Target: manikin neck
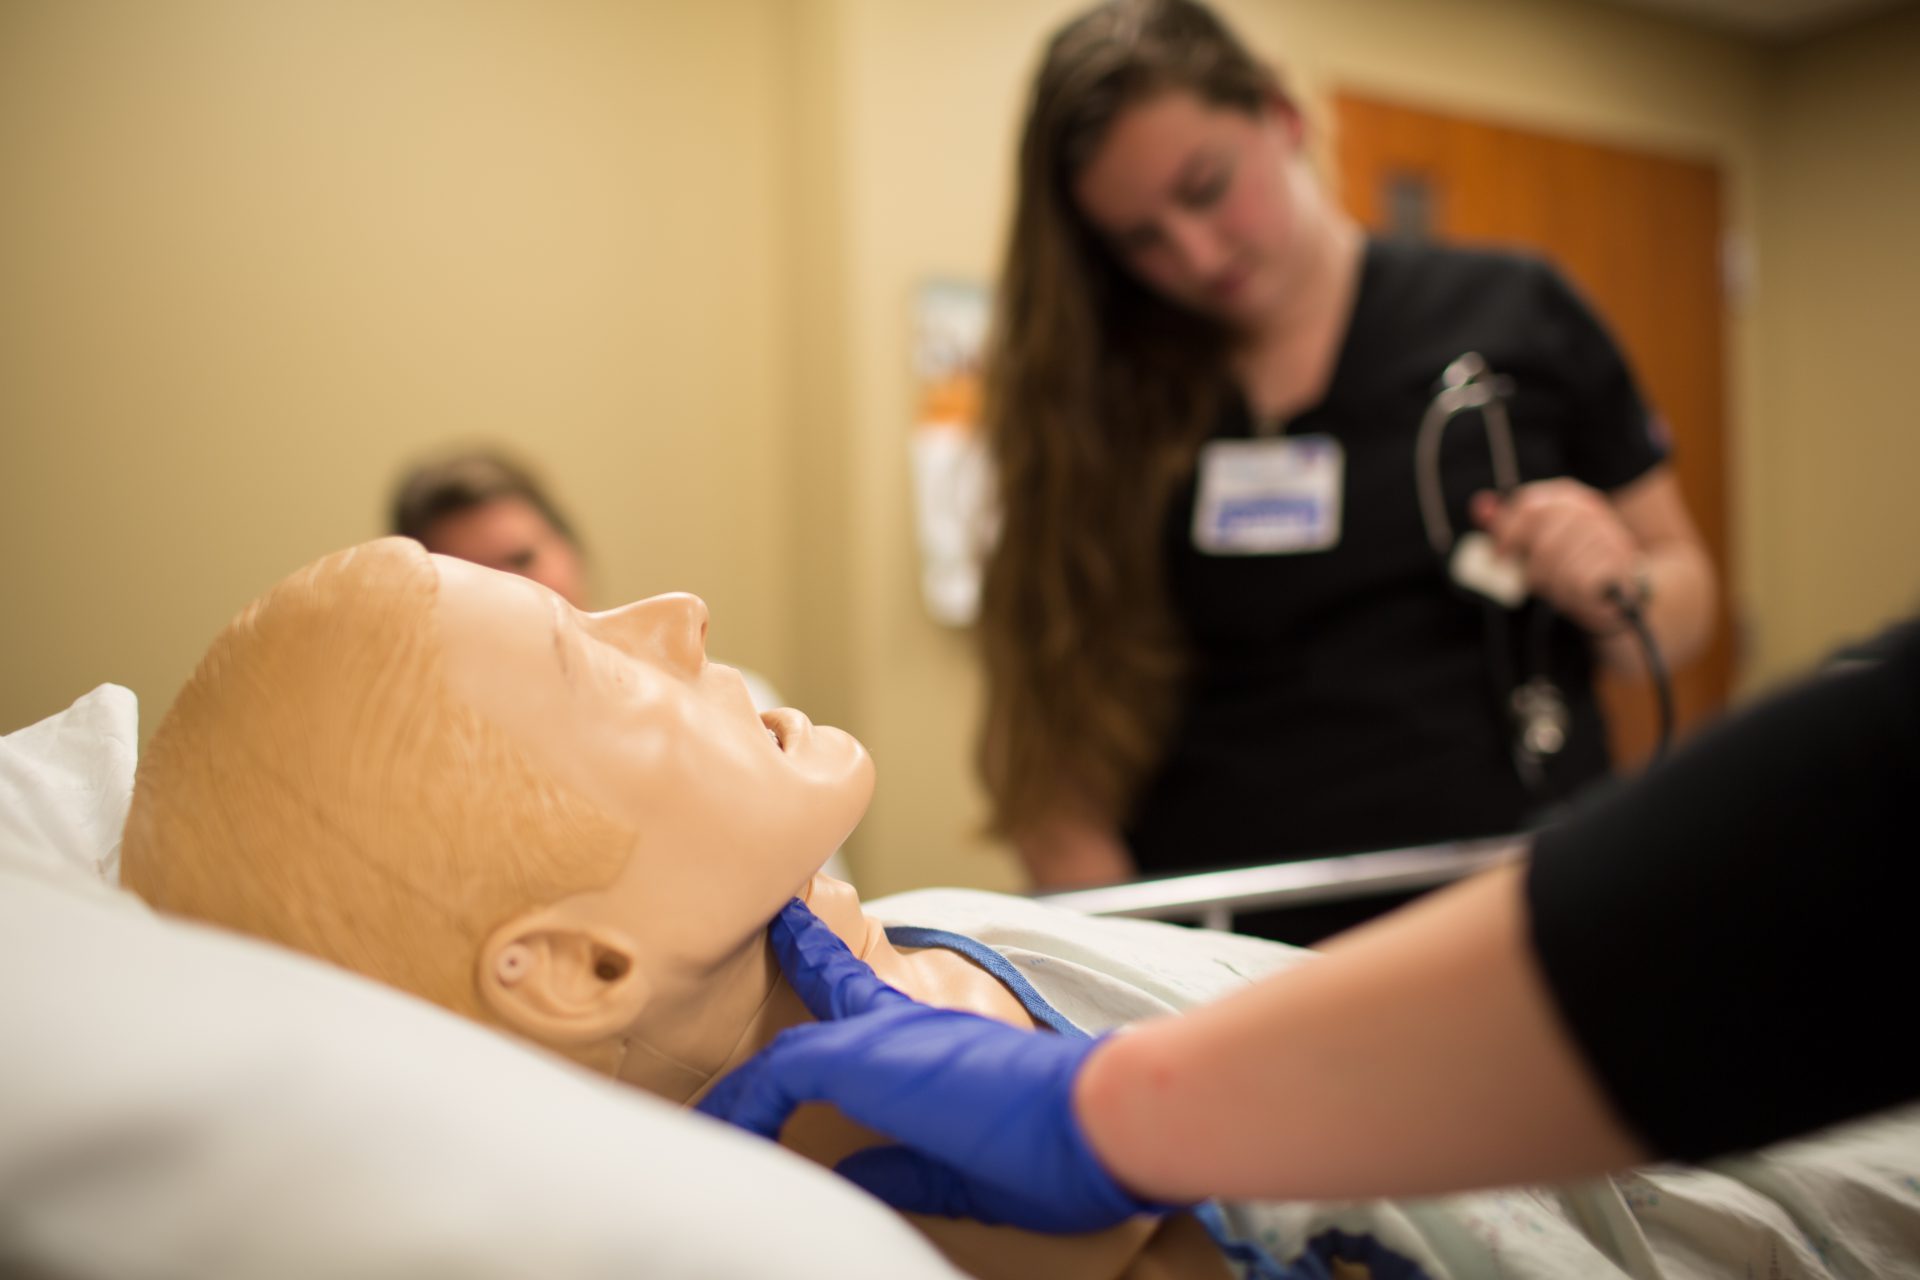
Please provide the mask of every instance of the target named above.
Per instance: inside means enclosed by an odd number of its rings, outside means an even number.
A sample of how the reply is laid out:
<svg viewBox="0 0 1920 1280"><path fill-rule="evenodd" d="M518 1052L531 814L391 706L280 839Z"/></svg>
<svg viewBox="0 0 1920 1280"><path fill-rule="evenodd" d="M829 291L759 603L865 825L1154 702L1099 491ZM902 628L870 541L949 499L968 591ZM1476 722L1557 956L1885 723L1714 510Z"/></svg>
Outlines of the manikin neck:
<svg viewBox="0 0 1920 1280"><path fill-rule="evenodd" d="M1066 1280L1111 1280L1119 1276L1179 1276L1226 1280L1228 1273L1217 1247L1193 1218L1167 1231L1152 1217L1137 1218L1095 1234L1048 1236L958 1219L913 1215L911 1219L963 1274L994 1280L1041 1275ZM683 1105L696 1102L713 1082L744 1062L783 1029L811 1020L796 993L780 974L764 929L759 929L731 988L712 990L712 1001L740 1010L737 1021L709 1044L686 1047L675 1064L653 1049L664 1041L649 1039L645 1053L636 1036L620 1078ZM961 1009L1025 1027L1034 1025L1025 1008L999 981L955 952L940 947L900 950L889 941L881 924L865 913L851 885L817 874L798 892L812 910L888 983L928 1004ZM828 1106L801 1106L779 1134L783 1146L829 1169L853 1153L889 1141Z"/></svg>
<svg viewBox="0 0 1920 1280"><path fill-rule="evenodd" d="M616 1077L682 1106L696 1100L715 1081L755 1053L783 1029L812 1019L780 972L764 929L702 976L696 988L650 1012L626 1036L607 1065ZM890 943L881 924L865 913L853 887L841 881L816 873L797 894L883 980L922 1001L1010 1019L1023 1017L1018 1004L997 980L957 955L939 950L901 952Z"/></svg>

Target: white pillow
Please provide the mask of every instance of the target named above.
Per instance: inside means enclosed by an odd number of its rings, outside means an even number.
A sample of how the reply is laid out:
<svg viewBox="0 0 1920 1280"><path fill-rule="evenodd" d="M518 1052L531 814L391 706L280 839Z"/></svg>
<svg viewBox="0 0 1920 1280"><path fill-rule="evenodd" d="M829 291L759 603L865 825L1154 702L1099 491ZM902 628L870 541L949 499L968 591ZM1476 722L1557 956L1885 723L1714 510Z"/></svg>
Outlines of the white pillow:
<svg viewBox="0 0 1920 1280"><path fill-rule="evenodd" d="M137 700L129 689L105 683L79 699L65 711L0 739L0 871L21 871L89 891L117 885L121 835L132 792L138 736Z"/></svg>
<svg viewBox="0 0 1920 1280"><path fill-rule="evenodd" d="M66 714L0 741L0 1002L7 1047L0 1069L0 1272L68 1275L249 1277L361 1276L952 1277L957 1274L901 1219L830 1173L773 1146L602 1079L419 1001L292 952L140 910L124 892L104 886L131 783L131 694L85 698Z"/></svg>

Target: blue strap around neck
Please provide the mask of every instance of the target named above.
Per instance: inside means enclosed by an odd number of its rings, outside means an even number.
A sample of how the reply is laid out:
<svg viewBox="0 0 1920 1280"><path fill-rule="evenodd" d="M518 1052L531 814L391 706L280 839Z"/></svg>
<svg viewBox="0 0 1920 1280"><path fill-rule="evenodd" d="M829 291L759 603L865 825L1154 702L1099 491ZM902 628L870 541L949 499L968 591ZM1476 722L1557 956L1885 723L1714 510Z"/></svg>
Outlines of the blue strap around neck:
<svg viewBox="0 0 1920 1280"><path fill-rule="evenodd" d="M1005 984L1035 1021L1063 1035L1084 1040L1090 1037L1051 1006L1030 983L1003 955L977 940L950 931L892 924L886 928L887 937L895 946L920 948L939 947L962 954ZM1318 1258L1306 1258L1301 1269L1282 1266L1255 1243L1234 1238L1217 1203L1205 1200L1190 1210L1225 1256L1243 1267L1246 1280L1320 1280L1328 1274Z"/></svg>
<svg viewBox="0 0 1920 1280"><path fill-rule="evenodd" d="M902 925L889 925L885 931L890 942L897 946L920 948L938 947L959 953L980 966L1006 986L1035 1020L1069 1038L1086 1039L1090 1037L1051 1006L1032 985L1005 957L985 944L964 935L944 930Z"/></svg>

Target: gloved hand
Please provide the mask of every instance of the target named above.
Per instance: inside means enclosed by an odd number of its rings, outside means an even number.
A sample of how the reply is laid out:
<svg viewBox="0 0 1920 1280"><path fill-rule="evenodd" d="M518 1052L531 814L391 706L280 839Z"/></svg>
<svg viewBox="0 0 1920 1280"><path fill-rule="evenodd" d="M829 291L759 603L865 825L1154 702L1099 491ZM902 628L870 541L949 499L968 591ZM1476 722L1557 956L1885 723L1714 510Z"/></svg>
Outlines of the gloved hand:
<svg viewBox="0 0 1920 1280"><path fill-rule="evenodd" d="M807 1101L828 1101L849 1117L904 1144L859 1152L840 1163L839 1172L897 1209L1061 1233L1092 1231L1140 1214L1168 1212L1179 1206L1145 1203L1121 1188L1103 1168L1083 1136L1071 1106L1073 1080L1096 1041L1024 1030L969 1013L931 1008L882 981L797 899L783 908L770 927L770 938L786 977L819 1022L788 1029L714 1088L697 1109L774 1139L795 1107Z"/></svg>

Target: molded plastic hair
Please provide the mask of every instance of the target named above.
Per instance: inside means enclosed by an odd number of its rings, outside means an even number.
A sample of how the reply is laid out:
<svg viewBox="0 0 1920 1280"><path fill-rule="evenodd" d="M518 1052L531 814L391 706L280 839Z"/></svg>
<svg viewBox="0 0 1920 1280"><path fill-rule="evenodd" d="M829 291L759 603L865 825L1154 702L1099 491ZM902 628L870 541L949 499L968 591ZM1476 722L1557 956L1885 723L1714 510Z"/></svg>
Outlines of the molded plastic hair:
<svg viewBox="0 0 1920 1280"><path fill-rule="evenodd" d="M156 908L289 945L487 1022L473 983L479 947L493 928L519 911L612 882L626 863L634 834L536 771L509 738L448 695L442 681L435 566L417 542L391 537L331 555L286 578L221 631L142 754L123 844L123 881Z"/></svg>

